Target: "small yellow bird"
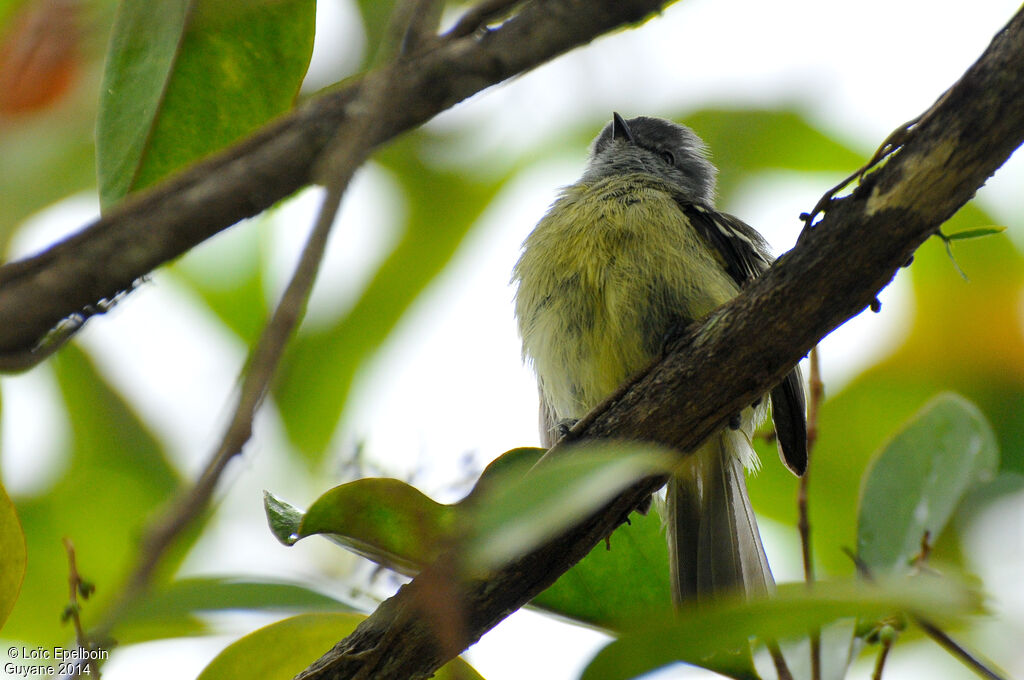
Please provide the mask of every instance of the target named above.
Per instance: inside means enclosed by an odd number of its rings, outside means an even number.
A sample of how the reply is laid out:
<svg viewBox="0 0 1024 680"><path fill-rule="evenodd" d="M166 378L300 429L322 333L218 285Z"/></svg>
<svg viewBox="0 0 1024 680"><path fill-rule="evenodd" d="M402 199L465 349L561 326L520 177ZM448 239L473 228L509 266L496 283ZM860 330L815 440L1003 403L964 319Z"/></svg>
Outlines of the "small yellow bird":
<svg viewBox="0 0 1024 680"><path fill-rule="evenodd" d="M766 242L752 227L714 208L715 168L707 158L704 143L688 128L660 118L642 117L625 120L617 113L592 144L589 161L579 182L565 188L523 244L523 252L512 273L517 285L515 310L523 345L523 356L536 370L540 397L540 435L545 447L554 444L566 426L582 417L661 353L666 339L681 326L701 319L766 270L773 260ZM677 604L729 591L752 595L775 587L746 490L744 467L755 468L758 460L749 440L766 409L762 400L683 459L669 481L663 513L668 533L673 596ZM807 462L804 389L798 367L771 393L772 413L783 461L798 475L803 474Z"/></svg>

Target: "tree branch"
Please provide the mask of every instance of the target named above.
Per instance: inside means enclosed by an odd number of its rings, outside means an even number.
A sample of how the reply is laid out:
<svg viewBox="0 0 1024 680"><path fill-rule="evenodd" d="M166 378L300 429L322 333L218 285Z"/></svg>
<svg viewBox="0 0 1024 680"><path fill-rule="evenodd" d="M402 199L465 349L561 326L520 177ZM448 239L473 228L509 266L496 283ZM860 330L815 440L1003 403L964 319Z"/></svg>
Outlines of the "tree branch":
<svg viewBox="0 0 1024 680"><path fill-rule="evenodd" d="M351 133L370 112L356 106L359 90L386 76L394 104L372 127L371 149L420 124L460 101L492 85L529 70L616 27L640 21L665 7L671 0L620 0L600 3L583 0L550 0L524 3L520 10L496 29L442 36L394 70L369 72L342 89L314 99L244 141L127 200L78 233L35 256L0 267L0 369L19 370L34 364L30 353L61 320L89 311L132 287L139 278L242 219L253 216L313 181L310 170L330 138Z"/></svg>
<svg viewBox="0 0 1024 680"><path fill-rule="evenodd" d="M728 418L774 386L819 340L848 319L865 309L917 248L963 205L1024 139L1024 9L995 38L984 54L936 104L900 136L885 164L864 177L852 195L825 203L825 217L815 226L806 228L794 249L782 257L772 269L672 348L672 353L583 420L572 433L584 437L614 437L654 441L687 451L728 422ZM431 592L440 583L457 596L462 613L463 649L546 588L622 523L629 513L661 486L663 479L642 480L575 528L485 579L456 578L452 556L428 568L375 611L352 633L297 677L302 680L337 680L368 676L380 680L428 677L454 654L449 637L436 631L439 617L430 610ZM548 455L560 455L556 446Z"/></svg>

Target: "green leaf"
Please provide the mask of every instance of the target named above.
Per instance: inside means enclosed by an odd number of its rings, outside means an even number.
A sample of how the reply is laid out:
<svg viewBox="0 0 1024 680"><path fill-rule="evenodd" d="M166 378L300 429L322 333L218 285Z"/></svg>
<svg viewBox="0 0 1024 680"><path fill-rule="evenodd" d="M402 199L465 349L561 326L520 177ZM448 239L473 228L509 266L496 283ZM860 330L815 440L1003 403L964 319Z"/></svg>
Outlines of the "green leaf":
<svg viewBox="0 0 1024 680"><path fill-rule="evenodd" d="M148 518L167 503L180 486L180 478L168 462L160 444L78 348L70 344L50 360L66 403L71 429L71 443L66 470L50 490L36 496L14 498L25 533L29 564L22 591L4 631L9 638L47 644L66 642L68 631L55 623L67 603L67 558L61 540L65 536L74 541L78 568L83 578L97 585L97 590L82 609L85 626L90 626L116 594L126 569L138 555L138 538ZM154 580L159 584L176 568L195 539L197 529L187 532L167 555Z"/></svg>
<svg viewBox="0 0 1024 680"><path fill-rule="evenodd" d="M957 506L974 485L993 478L998 467L998 452L995 438L985 418L975 406L959 395L947 393L934 398L891 440L871 464L863 482L858 517L858 556L876 574L897 573L907 569L920 550L926 531L931 542L937 540Z"/></svg>
<svg viewBox="0 0 1024 680"><path fill-rule="evenodd" d="M309 535L323 534L355 553L407 574L435 560L456 541L462 541L464 564L471 570L490 570L556 536L582 517L595 510L632 483L644 477L666 472L672 460L651 446L616 442L589 442L548 463L532 468L532 450L517 449L505 454L516 462L502 461L500 471L492 469L464 500L454 505L441 505L402 481L380 478L362 479L335 487L318 498L305 513L265 491L265 507L272 533L287 546Z"/></svg>
<svg viewBox="0 0 1024 680"><path fill-rule="evenodd" d="M564 574L551 586L531 601L530 606L588 625L614 631L626 631L645 617L670 611L672 606L667 545L659 513L653 510L644 515L635 512L631 514L629 523L619 527L605 543L598 544L585 558Z"/></svg>
<svg viewBox="0 0 1024 680"><path fill-rule="evenodd" d="M112 32L101 92L101 101L97 124L97 164L102 205L108 206L117 201L137 185L136 179L147 152L148 139L160 116L161 103L173 72L186 27L191 0L157 0L152 2L125 0L120 6Z"/></svg>
<svg viewBox="0 0 1024 680"><path fill-rule="evenodd" d="M415 488L399 480L372 478L362 479L335 487L319 497L308 511L304 512L269 492L264 491L264 505L272 533L284 545L291 546L299 539L312 535L321 534L371 560L406 574L415 573L422 566L436 559L442 549L456 538L459 507L483 488L501 478L510 469L521 470L521 465L534 463L545 450L524 448L508 451L486 467L473 491L460 504L442 505L431 499Z"/></svg>
<svg viewBox="0 0 1024 680"><path fill-rule="evenodd" d="M101 202L107 208L130 192L148 186L197 159L233 143L292 106L310 59L315 23L315 0L262 0L237 4L226 0L123 0L113 28L102 88L97 130L97 163Z"/></svg>
<svg viewBox="0 0 1024 680"><path fill-rule="evenodd" d="M611 630L621 630L641 616L671 609L671 599L667 545L658 512L651 511L646 514L632 513L628 523L619 527L606 542L598 545L582 560L532 601L529 606L591 626ZM523 448L510 451L495 459L483 472L470 498L515 469L528 469L545 453L545 449Z"/></svg>
<svg viewBox="0 0 1024 680"><path fill-rule="evenodd" d="M493 460L485 467L473 488L466 498L469 499L481 494L488 486L499 483L510 475L521 474L525 471L530 469L546 454L547 449L535 447L519 447L505 452Z"/></svg>
<svg viewBox="0 0 1024 680"><path fill-rule="evenodd" d="M196 613L236 610L269 611L328 611L351 610L350 606L306 587L294 584L225 578L190 578L175 581L135 602L123 613L119 625L118 642L128 643L208 632Z"/></svg>
<svg viewBox="0 0 1024 680"><path fill-rule="evenodd" d="M264 505L271 531L282 544L290 546L300 539L321 533L339 544L377 563L405 574L413 574L422 566L433 561L458 535L457 523L465 521L465 504L489 485L496 484L512 470L521 473L540 458L544 449L522 448L512 450L500 456L485 469L472 492L461 503L450 505L439 504L411 486L398 480L382 478L366 478L338 486L321 495L306 513L265 490Z"/></svg>
<svg viewBox="0 0 1024 680"><path fill-rule="evenodd" d="M981 227L962 231L949 235L944 234L941 230L935 233L942 241L949 259L958 273L965 281L969 280L966 274L960 266L955 257L952 250L952 242L958 240L964 240L980 238L985 236L997 234L1004 232L1007 227Z"/></svg>
<svg viewBox="0 0 1024 680"><path fill-rule="evenodd" d="M0 484L0 629L1 631L19 595L26 570L26 550L25 537L15 509L2 484Z"/></svg>
<svg viewBox="0 0 1024 680"><path fill-rule="evenodd" d="M436 559L448 539L454 534L455 512L453 507L437 503L413 487L397 480L369 478L338 486L321 496L304 515L298 534L299 538L316 534L325 534L349 550L404 573Z"/></svg>
<svg viewBox="0 0 1024 680"><path fill-rule="evenodd" d="M948 235L940 233L940 237L946 241L975 239L990 235L1000 234L1006 231L1008 227L1002 226L994 226L992 227L982 227L965 230Z"/></svg>
<svg viewBox="0 0 1024 680"><path fill-rule="evenodd" d="M487 466L470 495L455 505L440 505L399 480L365 479L342 485L322 495L306 513L266 492L265 505L272 532L285 546L317 532L371 560L406 574L413 574L461 539L471 568L484 569L531 548L556 534L640 477L665 470L666 457L646 446L601 442L582 446L565 460L539 466L523 478L545 451L534 448L511 449ZM656 512L645 516L633 513L630 525L620 527L605 544L598 545L589 555L531 603L538 608L609 630L637 615L670 608L667 548Z"/></svg>
<svg viewBox="0 0 1024 680"><path fill-rule="evenodd" d="M490 570L554 538L582 518L598 509L617 494L644 477L667 473L674 459L662 449L653 445L610 441L593 441L575 445L553 461L546 461L532 469L509 470L499 483L489 484L467 504L470 511L466 519L469 529L464 555L465 563L470 569Z"/></svg>
<svg viewBox="0 0 1024 680"><path fill-rule="evenodd" d="M812 592L803 584L782 584L774 597L748 601L722 600L709 607L687 608L675 613L643 619L599 652L583 672L582 680L621 680L632 678L679 661L701 666L734 677L753 677L750 670L736 664L737 656L721 656L722 650L743 649L751 637L776 640L803 636L811 626L821 626L840 619L859 617L876 620L892 613L912 611L938 622L956 621L978 610L979 598L962 587L947 581L917 578L901 579L875 586L856 581L819 583Z"/></svg>
<svg viewBox="0 0 1024 680"><path fill-rule="evenodd" d="M227 647L202 671L197 680L250 680L255 677L264 680L290 680L342 639L351 633L365 617L353 614L304 614L269 625L241 638ZM482 680L481 676L461 659L453 659L433 676L443 680Z"/></svg>
<svg viewBox="0 0 1024 680"><path fill-rule="evenodd" d="M283 500L278 498L268 491L264 491L264 505L270 529L277 540L287 546L291 546L301 537L300 530L303 514L301 510Z"/></svg>

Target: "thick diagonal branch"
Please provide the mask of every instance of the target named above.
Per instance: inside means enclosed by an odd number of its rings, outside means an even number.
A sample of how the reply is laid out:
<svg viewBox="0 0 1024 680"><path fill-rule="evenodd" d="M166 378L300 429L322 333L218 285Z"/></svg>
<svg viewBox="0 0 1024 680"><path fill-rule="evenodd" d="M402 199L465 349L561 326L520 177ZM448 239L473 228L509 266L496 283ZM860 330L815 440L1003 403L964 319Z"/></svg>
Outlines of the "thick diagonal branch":
<svg viewBox="0 0 1024 680"><path fill-rule="evenodd" d="M0 357L27 352L62 320L130 288L141 277L234 223L258 213L313 181L310 172L326 143L335 136L360 127L359 119L371 113L357 107L359 90L376 78L387 77L391 101L385 115L375 122L371 149L419 125L458 102L494 84L531 69L614 28L646 18L671 0L616 0L601 2L578 0L549 0L525 3L520 11L498 28L458 37L441 38L420 54L404 61L401 69L370 73L340 90L315 99L236 146L129 200L70 238L33 257L0 267Z"/></svg>
<svg viewBox="0 0 1024 680"><path fill-rule="evenodd" d="M671 354L583 423L581 435L651 440L687 451L728 421L729 417L776 384L805 353L837 326L866 308L917 248L947 220L1024 141L1024 10L995 38L987 51L902 139L902 146L849 196L829 204L823 221L803 234L795 248L781 258L769 272L678 344ZM373 613L358 629L303 672L300 680L337 680L368 676L380 680L427 677L452 656L451 643L439 645L429 592L455 572L445 563L428 568ZM449 582L445 591L458 593L458 604L464 615L462 648L470 645L503 618L536 596L622 523L627 514L661 485L662 479L643 480L575 528L486 579Z"/></svg>

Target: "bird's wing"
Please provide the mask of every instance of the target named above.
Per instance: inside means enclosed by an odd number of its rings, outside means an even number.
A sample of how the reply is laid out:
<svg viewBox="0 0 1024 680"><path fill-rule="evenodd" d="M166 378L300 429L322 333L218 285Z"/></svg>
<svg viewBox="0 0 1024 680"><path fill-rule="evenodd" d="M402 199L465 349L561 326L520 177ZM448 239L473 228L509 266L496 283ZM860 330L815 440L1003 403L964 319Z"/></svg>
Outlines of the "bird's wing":
<svg viewBox="0 0 1024 680"><path fill-rule="evenodd" d="M702 205L676 200L695 228L714 246L726 270L741 288L768 269L773 261L767 242L756 230L737 218ZM771 391L772 415L782 460L796 475L803 475L807 464L805 395L800 369L798 365Z"/></svg>

